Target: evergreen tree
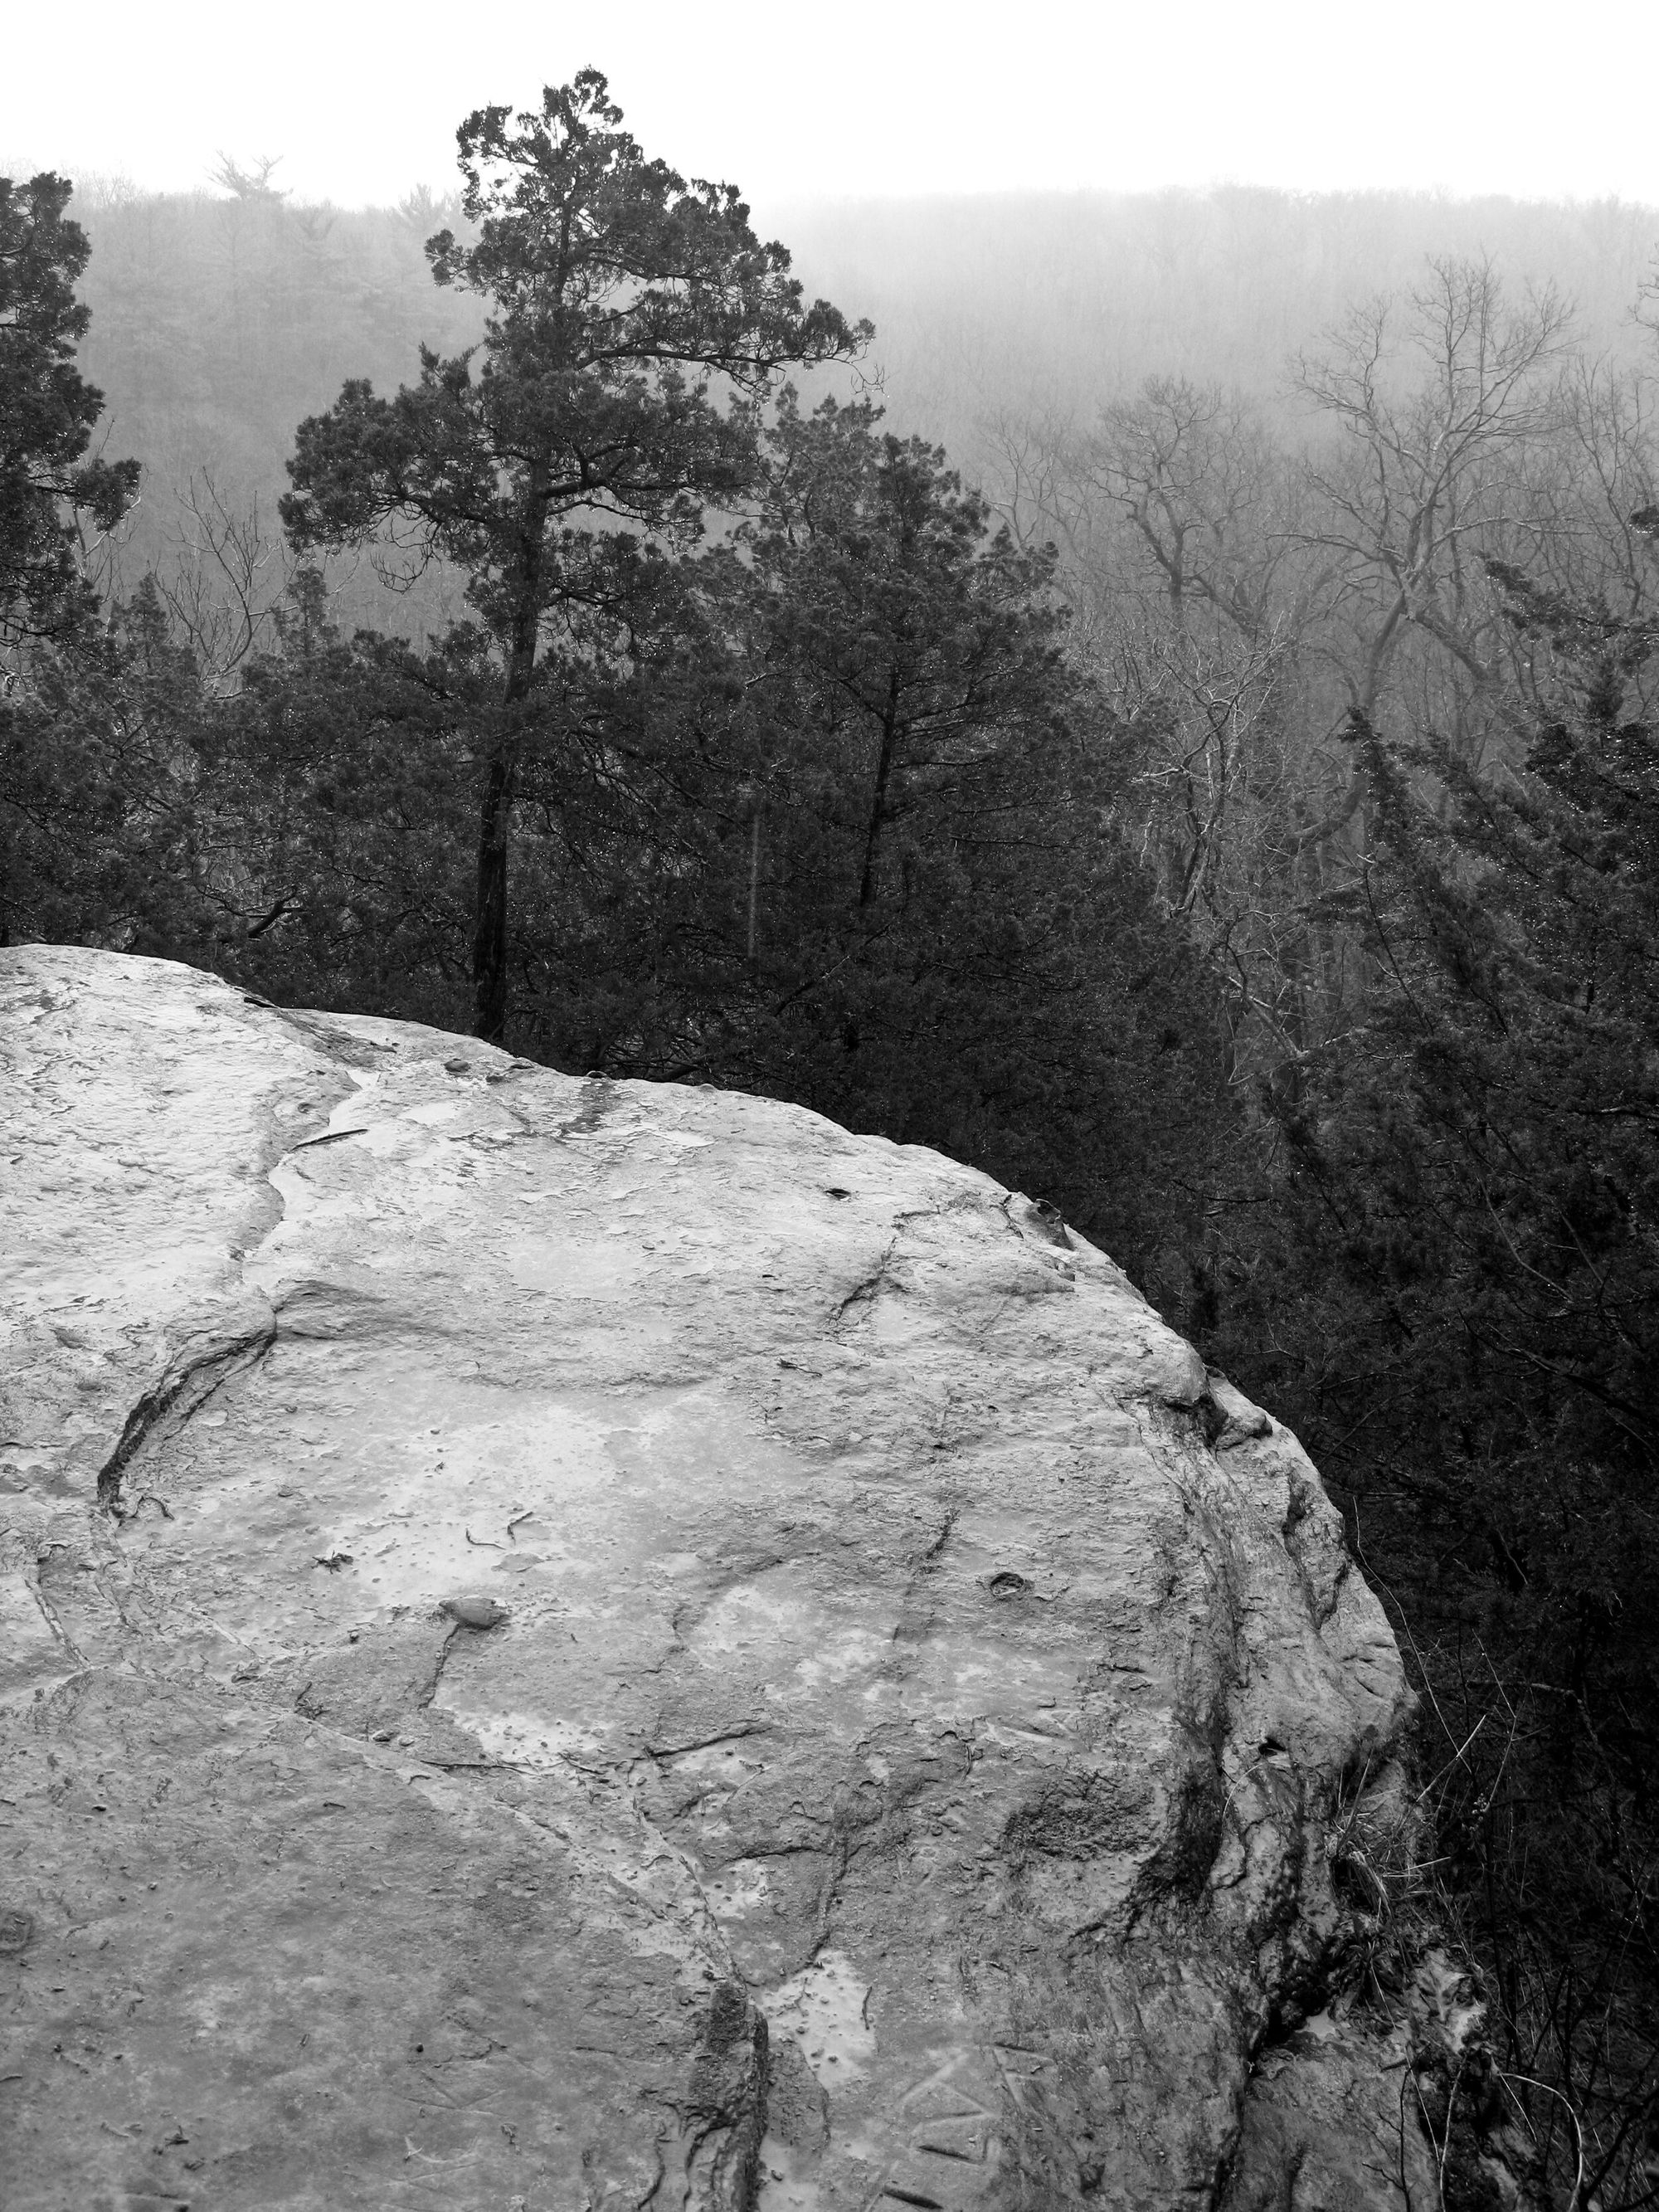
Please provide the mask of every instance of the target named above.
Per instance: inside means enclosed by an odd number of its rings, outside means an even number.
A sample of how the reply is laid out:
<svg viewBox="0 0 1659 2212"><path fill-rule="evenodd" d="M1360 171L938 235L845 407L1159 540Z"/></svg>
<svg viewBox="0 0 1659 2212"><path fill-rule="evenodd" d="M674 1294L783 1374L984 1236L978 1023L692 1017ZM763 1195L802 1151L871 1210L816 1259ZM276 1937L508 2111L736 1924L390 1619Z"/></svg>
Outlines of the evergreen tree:
<svg viewBox="0 0 1659 2212"><path fill-rule="evenodd" d="M418 655L402 642L362 630L345 641L332 624L317 572L301 568L277 612L274 645L248 659L237 691L215 706L210 779L222 891L222 933L217 965L280 1002L382 1012L459 1030L466 1024L470 909L465 827L477 770L477 730L487 722L495 677L476 640L460 633L441 651Z"/></svg>
<svg viewBox="0 0 1659 2212"><path fill-rule="evenodd" d="M735 188L683 179L624 133L603 76L591 70L544 93L540 111L477 110L459 131L465 216L479 228L470 243L440 231L426 249L435 280L483 294L493 304L481 352L443 359L422 349L420 380L386 400L364 382L348 383L331 412L301 424L282 516L295 549L362 543L394 526L469 573L471 600L500 658L501 687L478 793L474 1028L498 1037L507 1016L508 844L520 733L548 635L580 599L593 564L592 536L624 526L684 538L696 534L706 500L737 498L753 472L759 405L782 366L848 356L866 337L823 301L806 307L782 246L757 241Z"/></svg>
<svg viewBox="0 0 1659 2212"><path fill-rule="evenodd" d="M213 867L211 811L203 804L207 705L192 656L173 643L158 594L148 584L98 625L83 617L70 638L30 643L22 672L0 697L0 944L33 941L86 943L214 963L216 951L209 881Z"/></svg>
<svg viewBox="0 0 1659 2212"><path fill-rule="evenodd" d="M516 1038L563 1066L718 1081L799 1101L857 1127L938 1146L1052 1201L1146 1279L1184 1297L1221 1152L1234 1133L1220 1002L1117 833L1114 804L1130 746L1069 660L1049 554L1021 550L927 442L888 435L866 404L802 414L787 398L766 439L767 489L738 539L680 562L640 562L627 601L634 659L599 641L547 687L520 784Z"/></svg>
<svg viewBox="0 0 1659 2212"><path fill-rule="evenodd" d="M1279 1356L1263 1359L1267 1313L1240 1308L1222 1355L1259 1377L1348 1498L1362 1558L1395 1601L1428 1696L1431 1785L1453 1898L1490 1967L1517 2067L1549 2075L1584 2115L1591 2149L1585 2201L1632 2202L1659 2087L1659 1962L1648 1903L1659 1870L1659 1456L1650 1413L1659 1365L1659 623L1570 601L1493 562L1533 690L1510 702L1517 726L1529 720L1519 764L1477 774L1450 743L1391 749L1362 715L1351 732L1374 816L1372 854L1344 915L1369 955L1375 985L1362 1018L1303 1065L1276 1104L1291 1169L1279 1246L1259 1253ZM1535 2118L1566 2142L1547 2099Z"/></svg>
<svg viewBox="0 0 1659 2212"><path fill-rule="evenodd" d="M103 397L75 368L75 353L91 318L74 292L90 252L84 232L64 213L73 191L70 180L43 172L23 185L0 177L0 646L63 633L84 619L93 603L81 556L82 524L103 532L112 528L137 494L138 463L85 459Z"/></svg>

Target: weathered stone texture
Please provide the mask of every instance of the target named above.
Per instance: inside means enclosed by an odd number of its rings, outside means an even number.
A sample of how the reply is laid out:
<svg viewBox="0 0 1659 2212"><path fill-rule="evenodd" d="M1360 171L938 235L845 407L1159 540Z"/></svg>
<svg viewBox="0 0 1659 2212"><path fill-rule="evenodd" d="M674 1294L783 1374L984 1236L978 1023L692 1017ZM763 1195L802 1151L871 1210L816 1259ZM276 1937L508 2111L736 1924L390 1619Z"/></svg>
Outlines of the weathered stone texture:
<svg viewBox="0 0 1659 2212"><path fill-rule="evenodd" d="M1323 2013L1359 1923L1344 1839L1397 1803L1403 1680L1394 1642L1295 1439L1202 1367L1107 1260L1031 1202L932 1153L850 1135L804 1110L710 1091L569 1079L467 1041L386 1021L279 1012L171 963L35 947L0 955L3 1613L0 2108L11 2212L131 2206L576 2208L1189 2207L1313 2203L1283 2171L1372 2172L1337 2091L1292 2092L1332 2042L1391 2100L1382 2046Z"/></svg>

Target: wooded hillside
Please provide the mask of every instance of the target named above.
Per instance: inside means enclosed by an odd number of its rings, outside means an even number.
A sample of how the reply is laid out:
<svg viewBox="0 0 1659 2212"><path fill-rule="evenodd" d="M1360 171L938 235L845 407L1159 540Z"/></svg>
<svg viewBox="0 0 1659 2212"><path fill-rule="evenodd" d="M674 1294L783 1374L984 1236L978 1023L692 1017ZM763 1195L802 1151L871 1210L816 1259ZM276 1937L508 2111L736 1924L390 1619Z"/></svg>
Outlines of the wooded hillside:
<svg viewBox="0 0 1659 2212"><path fill-rule="evenodd" d="M1493 259L1513 291L1553 283L1577 305L1578 340L1588 353L1632 353L1631 307L1652 260L1659 213L1616 202L1573 206L1383 193L1316 196L1221 187L1209 192L810 203L762 211L787 240L807 288L875 322L876 339L860 369L878 382L891 428L945 445L957 465L996 495L1011 425L1088 422L1099 405L1133 392L1147 375L1180 375L1246 392L1288 431L1300 420L1286 363L1361 299L1417 283L1431 257ZM270 524L296 422L329 401L348 374L395 386L422 341L449 352L480 336L478 304L430 284L422 243L459 202L416 191L396 210L296 206L272 192L155 195L106 182L78 190L73 210L94 248L81 294L93 313L82 366L106 397L106 435L148 467L144 506L131 523L125 568L135 575L164 552L179 526L173 495L204 471L237 512L258 495ZM386 607L368 595L362 618L388 627ZM447 597L433 604L435 623L454 611ZM823 386L849 395L844 374Z"/></svg>

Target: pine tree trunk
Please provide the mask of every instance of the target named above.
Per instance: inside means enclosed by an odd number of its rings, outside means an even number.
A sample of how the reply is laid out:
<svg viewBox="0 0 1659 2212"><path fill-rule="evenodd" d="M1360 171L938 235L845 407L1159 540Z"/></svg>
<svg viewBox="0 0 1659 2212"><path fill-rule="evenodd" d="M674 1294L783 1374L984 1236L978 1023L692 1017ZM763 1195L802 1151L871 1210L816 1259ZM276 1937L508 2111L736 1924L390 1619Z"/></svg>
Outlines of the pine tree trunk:
<svg viewBox="0 0 1659 2212"><path fill-rule="evenodd" d="M508 830L512 793L512 769L504 737L499 739L488 763L480 805L472 969L474 994L473 1034L483 1041L499 1044L502 1040L507 1016Z"/></svg>
<svg viewBox="0 0 1659 2212"><path fill-rule="evenodd" d="M474 1036L495 1045L503 1042L507 1009L507 888L511 812L517 744L514 712L531 691L538 647L544 534L547 505L547 467L541 462L532 468L516 569L514 617L501 713L487 762L480 806L473 950Z"/></svg>

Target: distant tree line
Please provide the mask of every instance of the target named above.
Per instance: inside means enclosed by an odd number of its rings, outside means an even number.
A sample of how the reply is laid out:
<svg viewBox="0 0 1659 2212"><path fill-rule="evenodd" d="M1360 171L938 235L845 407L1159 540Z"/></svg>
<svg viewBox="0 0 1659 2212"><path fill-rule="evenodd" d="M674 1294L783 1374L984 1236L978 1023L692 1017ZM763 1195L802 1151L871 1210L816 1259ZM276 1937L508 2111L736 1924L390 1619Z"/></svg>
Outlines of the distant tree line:
<svg viewBox="0 0 1659 2212"><path fill-rule="evenodd" d="M131 512L137 473L88 456L100 398L76 367L85 258L67 186L0 185L0 933L193 959L283 1001L376 1011L473 1030L571 1070L724 1083L807 1103L855 1127L933 1145L1054 1202L1224 1369L1298 1427L1344 1505L1351 1545L1389 1607L1423 1698L1418 1778L1432 1843L1358 1899L1374 1937L1365 2000L1384 2005L1431 1907L1481 1968L1492 2001L1503 2079L1463 2086L1476 2130L1492 2100L1524 2112L1563 2204L1628 2211L1659 2194L1659 1604L1652 1422L1659 1288L1659 469L1651 425L1655 360L1635 291L1628 344L1593 349L1547 287L1512 295L1480 256L1441 256L1295 355L1269 402L1180 372L1092 408L1004 408L981 420L987 491L967 486L933 441L890 428L869 392L825 396L836 365L867 358L869 332L809 301L732 191L649 161L623 128L603 79L588 71L521 115L489 107L461 136L462 189L411 206L406 258L422 256L442 314L388 305L402 383L381 389L383 348L341 364L338 398L290 421L283 540L198 465L137 576L104 558ZM236 226L289 224L268 167L227 179ZM248 329L289 316L264 239Z"/></svg>

